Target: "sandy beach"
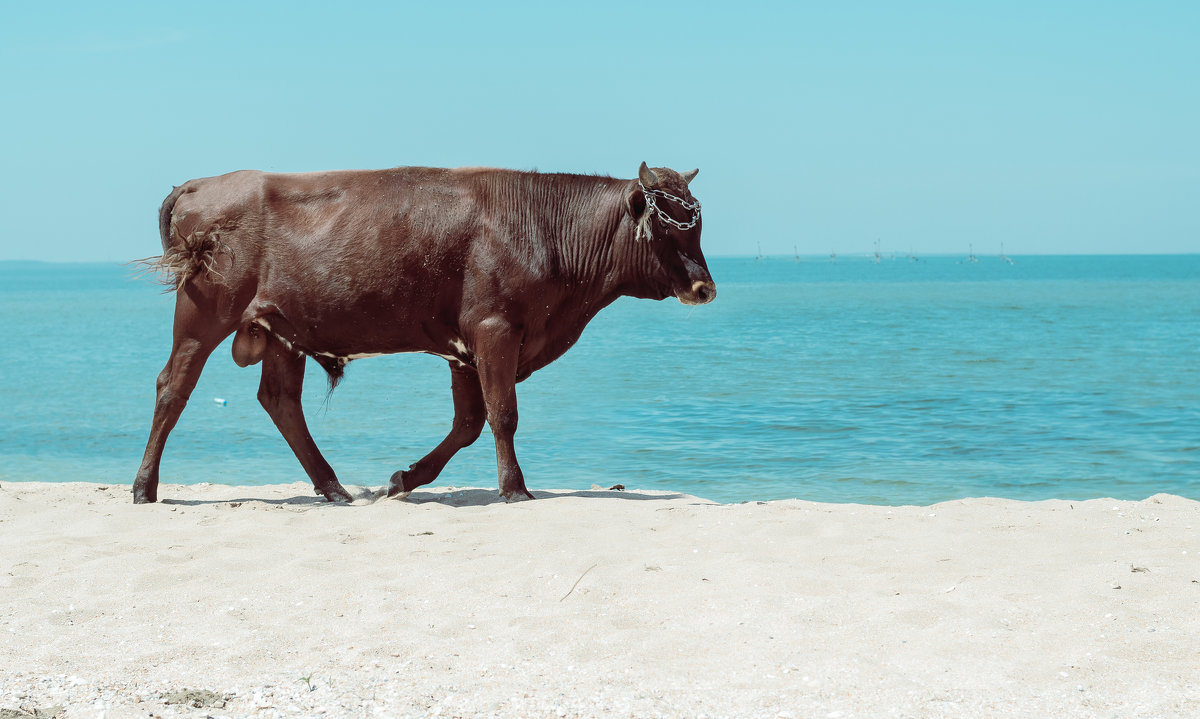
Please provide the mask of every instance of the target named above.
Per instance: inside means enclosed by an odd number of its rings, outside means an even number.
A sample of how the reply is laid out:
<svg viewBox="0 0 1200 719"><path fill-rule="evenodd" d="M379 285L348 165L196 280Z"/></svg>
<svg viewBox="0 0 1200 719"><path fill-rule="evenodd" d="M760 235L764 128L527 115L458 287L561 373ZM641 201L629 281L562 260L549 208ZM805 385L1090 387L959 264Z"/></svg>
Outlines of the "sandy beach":
<svg viewBox="0 0 1200 719"><path fill-rule="evenodd" d="M505 505L491 489L433 488L402 501L373 499L365 487L355 505L326 505L304 484L259 487L163 485L159 505L133 506L127 485L6 482L0 489L0 716L94 717L206 716L789 717L1179 717L1200 715L1200 503L1163 494L1140 501L1033 502L973 498L926 507L828 505L794 500L723 505L685 495L637 491L535 491L538 501Z"/></svg>

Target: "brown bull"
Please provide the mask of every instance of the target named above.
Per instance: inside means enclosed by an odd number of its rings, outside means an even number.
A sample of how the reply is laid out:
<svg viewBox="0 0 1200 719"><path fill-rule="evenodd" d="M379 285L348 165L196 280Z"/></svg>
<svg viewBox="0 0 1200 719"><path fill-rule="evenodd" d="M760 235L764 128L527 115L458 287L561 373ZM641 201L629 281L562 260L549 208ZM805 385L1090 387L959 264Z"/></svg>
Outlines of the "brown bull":
<svg viewBox="0 0 1200 719"><path fill-rule="evenodd" d="M715 287L700 248L700 208L687 187L696 174L643 165L636 180L487 169L405 168L301 174L270 174L248 171L189 181L169 194L159 211L163 254L154 264L165 270L177 294L172 352L157 382L157 397L147 448L132 489L135 503L156 502L161 452L211 352L232 333L234 360L242 366L263 362L258 398L320 493L331 501L351 499L309 435L300 402L306 355L319 362L335 385L349 360L387 353L426 352L449 360L455 416L450 434L424 458L391 476L388 495L403 495L434 480L457 451L477 440L486 418L495 436L500 493L508 500L530 498L512 446L518 418L515 384L564 354L600 310L622 295L703 304L715 298Z"/></svg>

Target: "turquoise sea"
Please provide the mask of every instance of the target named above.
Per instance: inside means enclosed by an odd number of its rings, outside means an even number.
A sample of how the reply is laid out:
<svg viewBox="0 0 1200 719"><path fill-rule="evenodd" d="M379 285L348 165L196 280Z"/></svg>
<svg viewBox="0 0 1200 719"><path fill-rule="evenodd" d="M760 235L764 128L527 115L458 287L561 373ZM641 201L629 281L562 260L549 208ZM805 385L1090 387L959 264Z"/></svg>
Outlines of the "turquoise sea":
<svg viewBox="0 0 1200 719"><path fill-rule="evenodd" d="M1180 256L1051 256L989 257L882 258L715 258L709 262L719 290L714 304L694 308L625 298L599 315L574 349L518 387L521 410L517 449L531 490L597 485L682 491L725 502L795 497L826 502L922 504L977 495L1021 499L1117 497L1136 500L1162 491L1200 499L1200 255ZM121 265L0 262L0 482L76 480L130 485L141 457L154 401L154 382L169 352L173 298ZM355 361L332 396L320 369L310 361L305 400L310 429L343 483L378 486L432 448L447 432L452 414L447 363L429 355L400 355ZM167 447L162 467L163 482L255 484L308 480L256 400L258 368L238 369L226 343L213 356ZM437 485L495 487L494 446L488 432L451 462Z"/></svg>

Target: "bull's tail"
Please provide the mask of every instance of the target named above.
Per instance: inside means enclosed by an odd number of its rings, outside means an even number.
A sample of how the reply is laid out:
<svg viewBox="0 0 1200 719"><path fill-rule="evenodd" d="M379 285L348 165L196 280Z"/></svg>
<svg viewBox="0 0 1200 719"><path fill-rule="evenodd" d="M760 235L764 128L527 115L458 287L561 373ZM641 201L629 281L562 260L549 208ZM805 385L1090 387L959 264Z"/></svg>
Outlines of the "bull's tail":
<svg viewBox="0 0 1200 719"><path fill-rule="evenodd" d="M178 199L184 192L183 186L175 186L172 191L164 200L160 207L159 214L159 227L161 242L164 253L170 250L172 229L171 228L171 221L173 209Z"/></svg>
<svg viewBox="0 0 1200 719"><path fill-rule="evenodd" d="M157 275L161 282L168 287L168 291L179 289L194 277L204 275L219 282L222 278L215 268L217 255L229 250L221 242L217 231L181 233L175 223L173 216L173 209L179 197L186 191L184 186L177 186L164 200L159 211L159 229L163 254L137 261L145 272Z"/></svg>

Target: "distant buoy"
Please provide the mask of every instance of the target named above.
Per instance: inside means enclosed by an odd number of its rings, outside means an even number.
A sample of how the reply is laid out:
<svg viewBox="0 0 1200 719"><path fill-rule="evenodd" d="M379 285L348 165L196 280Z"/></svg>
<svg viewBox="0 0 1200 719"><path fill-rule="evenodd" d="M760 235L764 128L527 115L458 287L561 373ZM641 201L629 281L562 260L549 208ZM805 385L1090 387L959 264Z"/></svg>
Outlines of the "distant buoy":
<svg viewBox="0 0 1200 719"><path fill-rule="evenodd" d="M223 406L227 405L227 400L223 398L214 398L214 403L218 405Z"/></svg>

